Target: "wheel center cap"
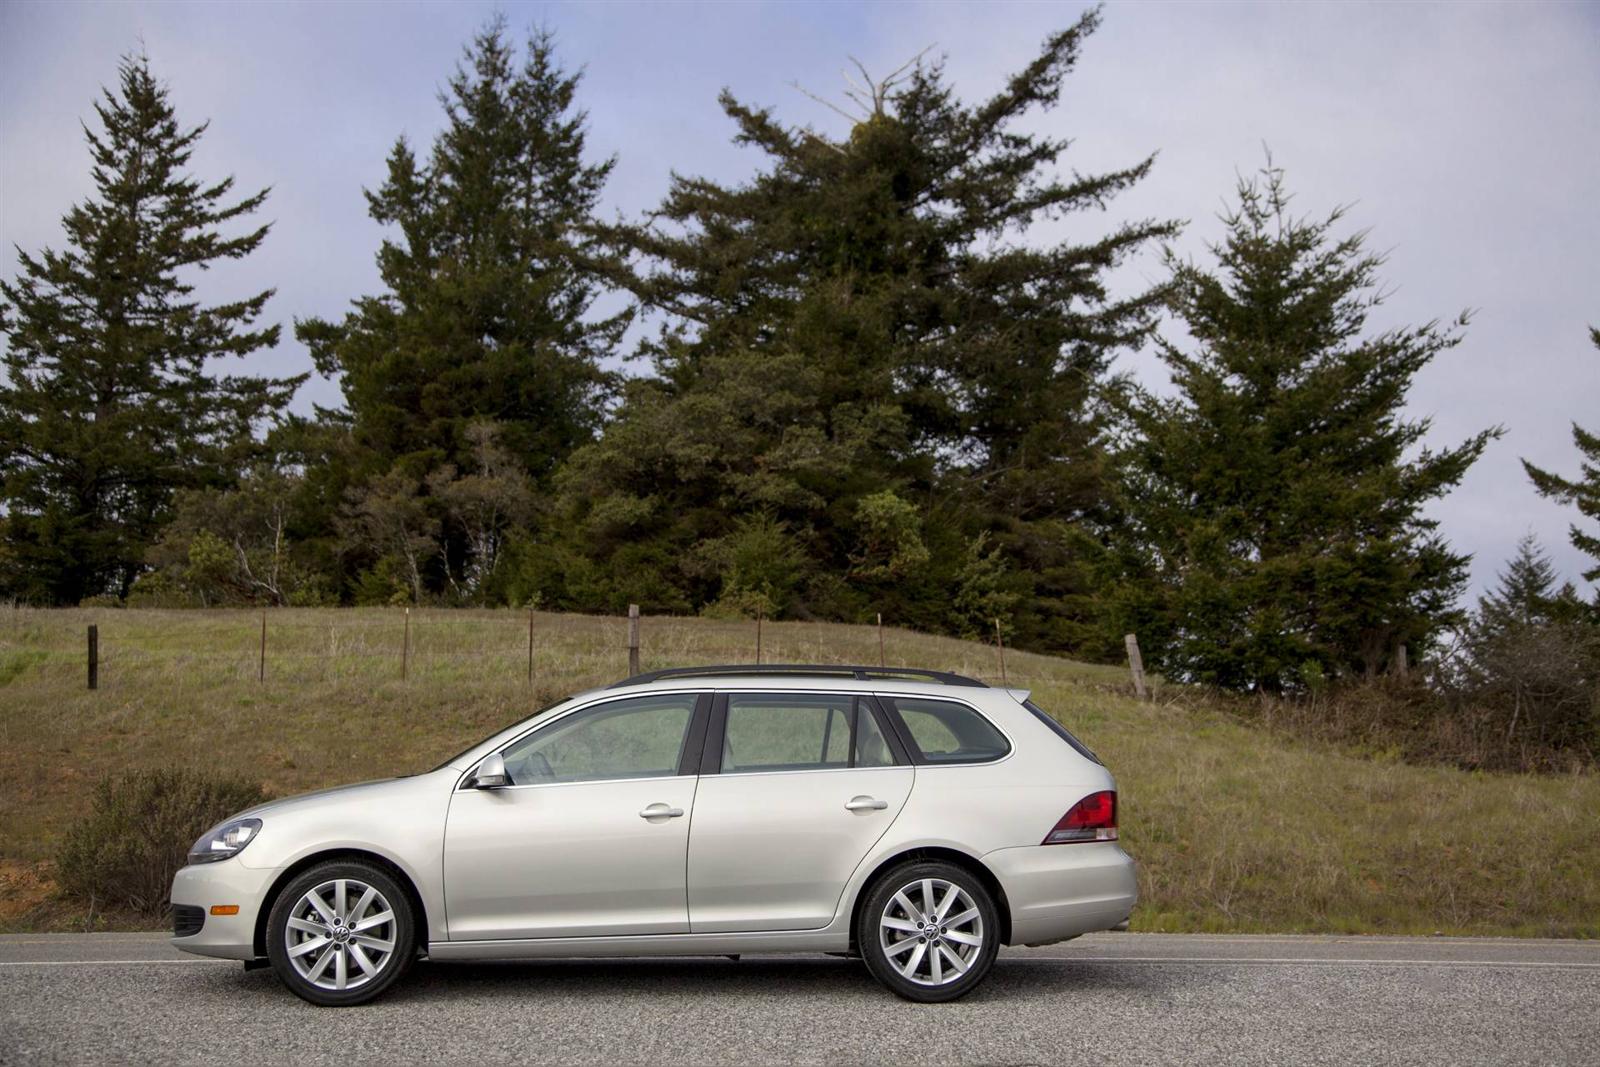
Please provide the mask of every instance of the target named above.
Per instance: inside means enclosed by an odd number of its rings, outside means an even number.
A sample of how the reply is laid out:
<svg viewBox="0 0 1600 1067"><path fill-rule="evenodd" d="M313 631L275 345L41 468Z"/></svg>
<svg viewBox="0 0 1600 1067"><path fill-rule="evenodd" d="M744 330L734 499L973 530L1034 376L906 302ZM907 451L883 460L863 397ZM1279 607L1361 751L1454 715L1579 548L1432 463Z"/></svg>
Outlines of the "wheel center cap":
<svg viewBox="0 0 1600 1067"><path fill-rule="evenodd" d="M924 933L930 940L936 938L939 932L938 926L930 924L924 927Z"/></svg>
<svg viewBox="0 0 1600 1067"><path fill-rule="evenodd" d="M348 941L350 934L349 929L342 925L334 927L332 933L333 940L338 943L344 943Z"/></svg>

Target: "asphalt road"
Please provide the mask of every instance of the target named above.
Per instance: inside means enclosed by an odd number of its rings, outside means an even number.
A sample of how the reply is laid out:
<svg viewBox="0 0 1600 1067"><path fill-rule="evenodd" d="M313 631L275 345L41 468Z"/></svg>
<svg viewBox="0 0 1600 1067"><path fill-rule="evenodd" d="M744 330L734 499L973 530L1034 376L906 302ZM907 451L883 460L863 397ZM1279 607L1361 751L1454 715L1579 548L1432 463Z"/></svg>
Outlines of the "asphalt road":
<svg viewBox="0 0 1600 1067"><path fill-rule="evenodd" d="M389 1063L653 1063L848 1062L1178 1064L1600 1064L1600 943L1520 940L1198 936L1105 934L1043 949L1003 951L986 984L958 1003L930 1006L901 1002L876 985L857 962L825 957L421 965L376 1004L354 1009L317 1009L285 992L271 973L183 956L155 935L106 935L22 935L0 938L0 1062Z"/></svg>

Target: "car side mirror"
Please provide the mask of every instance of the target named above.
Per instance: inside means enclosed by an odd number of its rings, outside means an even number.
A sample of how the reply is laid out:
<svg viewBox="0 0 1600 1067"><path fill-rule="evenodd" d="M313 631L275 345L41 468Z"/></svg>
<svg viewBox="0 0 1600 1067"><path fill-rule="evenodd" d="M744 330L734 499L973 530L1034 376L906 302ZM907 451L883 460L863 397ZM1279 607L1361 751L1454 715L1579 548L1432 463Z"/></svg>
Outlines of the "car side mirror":
<svg viewBox="0 0 1600 1067"><path fill-rule="evenodd" d="M480 762L472 783L473 787L479 789L489 789L505 787L511 783L501 754L497 752L489 755Z"/></svg>

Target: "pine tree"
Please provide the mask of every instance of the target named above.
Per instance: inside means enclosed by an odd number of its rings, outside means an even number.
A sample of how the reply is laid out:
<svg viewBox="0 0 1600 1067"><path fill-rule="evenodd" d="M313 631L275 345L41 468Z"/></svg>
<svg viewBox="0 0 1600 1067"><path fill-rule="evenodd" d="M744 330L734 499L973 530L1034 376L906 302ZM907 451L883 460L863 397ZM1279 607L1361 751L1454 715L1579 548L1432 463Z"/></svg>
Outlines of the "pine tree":
<svg viewBox="0 0 1600 1067"><path fill-rule="evenodd" d="M725 93L720 100L740 143L762 154L764 169L739 185L679 176L647 225L615 227L610 235L634 266L616 275L666 326L644 346L658 378L635 383L605 441L576 455L566 483L588 558L631 574L661 561L663 604L697 606L731 591L732 573L705 562L741 518L763 513L788 534L780 556L798 546L810 565L790 611L859 618L869 602L902 622L936 628L955 626L949 605L973 540L988 529L1025 582L1041 580L1029 553L1055 550L1063 530L1099 507L1105 497L1098 414L1090 398L1113 353L1144 336L1160 294L1108 297L1105 273L1170 226L1146 221L1111 228L1084 244L1039 241L1039 224L1101 206L1148 173L1150 158L1108 175L1059 177L1055 168L1068 142L1018 128L1053 105L1099 17L1097 10L1046 41L1040 54L990 99L971 106L956 100L939 63L917 63L852 90L849 133L840 139L793 128ZM893 517L900 549L893 569L858 562L875 553L885 516ZM1029 642L1060 645L1065 634L1035 625ZM1060 592L1046 583L1028 603Z"/></svg>
<svg viewBox="0 0 1600 1067"><path fill-rule="evenodd" d="M266 190L229 203L233 178L206 185L184 171L207 124L184 129L143 55L123 59L117 88L95 104L100 130L87 130L96 194L64 215L67 250L20 254L21 272L13 282L0 282L0 327L8 341L5 384L0 385L0 495L7 510L4 588L23 599L66 605L95 594L126 595L179 488L229 485L258 449L252 432L286 404L303 378L278 379L214 374L216 359L245 356L276 343L279 328L255 326L272 291L209 306L194 297L193 273L219 261L244 258L262 243L267 224L230 237L225 231L263 206Z"/></svg>
<svg viewBox="0 0 1600 1067"><path fill-rule="evenodd" d="M312 319L296 324L323 374L339 375L356 441L366 452L368 470L385 471L400 460L424 471L447 463L470 470L476 450L469 427L486 419L497 423L498 441L531 476L543 483L568 451L594 435L612 382L599 363L616 345L626 316L593 319L589 313L599 287L578 265L583 235L613 162L585 163L585 115L573 105L580 78L561 71L550 31L533 33L520 62L500 17L474 37L441 99L447 122L422 163L402 136L389 155L387 180L367 197L370 217L397 233L383 242L377 257L385 292L359 299L341 323Z"/></svg>
<svg viewBox="0 0 1600 1067"><path fill-rule="evenodd" d="M1554 599L1556 574L1553 566L1531 534L1519 541L1517 551L1499 577L1499 585L1479 599L1478 618L1481 623L1494 627L1536 624L1547 619Z"/></svg>
<svg viewBox="0 0 1600 1067"><path fill-rule="evenodd" d="M1459 666L1443 676L1472 724L1487 724L1521 765L1539 762L1541 751L1553 750L1577 751L1592 761L1600 746L1600 629L1593 625L1570 582L1558 586L1554 568L1531 535L1521 541L1494 589L1483 596L1464 630Z"/></svg>
<svg viewBox="0 0 1600 1067"><path fill-rule="evenodd" d="M1539 626L1569 615L1575 594L1570 584L1557 586L1558 573L1531 533L1519 541L1516 553L1498 577L1498 585L1479 599L1474 625L1480 632L1499 632L1518 626Z"/></svg>
<svg viewBox="0 0 1600 1067"><path fill-rule="evenodd" d="M1139 633L1156 663L1172 676L1242 689L1277 690L1294 685L1306 670L1329 676L1382 669L1401 642L1418 655L1453 617L1452 606L1465 582L1468 558L1451 550L1422 509L1458 483L1498 430L1488 430L1441 452L1422 446L1430 424L1401 414L1412 379L1430 361L1459 342L1465 316L1451 328L1432 323L1369 334L1365 320L1382 298L1376 277L1382 258L1366 253L1362 235L1336 237L1341 211L1319 220L1292 216L1282 174L1269 164L1258 179L1240 180L1238 206L1225 215L1226 238L1211 250L1219 263L1215 272L1171 258L1174 312L1194 342L1190 350L1162 341L1158 352L1172 374L1176 395L1165 398L1134 387L1124 394L1126 501L1133 536L1144 546L1145 569L1130 584L1154 582L1160 592Z"/></svg>
<svg viewBox="0 0 1600 1067"><path fill-rule="evenodd" d="M1582 516L1591 520L1600 520L1600 431L1589 431L1575 423L1572 427L1574 442L1584 458L1578 479L1567 479L1538 467L1524 460L1523 465L1539 494L1576 507ZM1572 544L1595 561L1595 565L1582 573L1586 581L1600 583L1600 535L1588 533L1574 523L1570 528L1569 537ZM1600 329L1590 327L1590 337L1596 348L1600 350ZM1596 592L1596 606L1600 609L1600 592Z"/></svg>

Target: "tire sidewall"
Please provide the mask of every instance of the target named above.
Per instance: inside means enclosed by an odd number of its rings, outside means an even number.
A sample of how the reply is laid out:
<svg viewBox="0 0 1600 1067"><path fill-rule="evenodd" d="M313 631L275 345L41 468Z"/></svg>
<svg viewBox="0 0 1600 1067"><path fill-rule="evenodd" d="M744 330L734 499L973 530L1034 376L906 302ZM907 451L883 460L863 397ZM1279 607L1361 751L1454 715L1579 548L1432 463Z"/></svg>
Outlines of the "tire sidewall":
<svg viewBox="0 0 1600 1067"><path fill-rule="evenodd" d="M930 860L902 864L886 872L873 882L859 915L856 937L858 952L875 978L898 995L910 1000L927 1003L951 1001L965 995L983 981L998 953L1000 932L997 907L989 890L975 877L962 867L944 861ZM981 913L985 939L976 958L962 977L945 985L927 986L905 979L887 958L880 945L879 920L893 894L907 884L925 878L939 878L957 885L970 895Z"/></svg>
<svg viewBox="0 0 1600 1067"><path fill-rule="evenodd" d="M290 990L303 999L320 1006L352 1006L370 1001L383 993L408 970L415 953L415 920L409 896L395 877L382 867L359 861L335 861L310 868L287 883L274 899L266 929L267 956L279 978ZM382 972L374 979L356 988L344 991L327 990L307 982L297 971L288 956L285 935L288 919L302 896L316 885L339 878L356 879L375 887L388 901L395 917L395 950Z"/></svg>

